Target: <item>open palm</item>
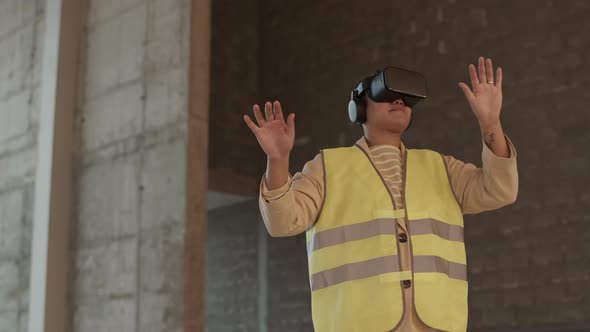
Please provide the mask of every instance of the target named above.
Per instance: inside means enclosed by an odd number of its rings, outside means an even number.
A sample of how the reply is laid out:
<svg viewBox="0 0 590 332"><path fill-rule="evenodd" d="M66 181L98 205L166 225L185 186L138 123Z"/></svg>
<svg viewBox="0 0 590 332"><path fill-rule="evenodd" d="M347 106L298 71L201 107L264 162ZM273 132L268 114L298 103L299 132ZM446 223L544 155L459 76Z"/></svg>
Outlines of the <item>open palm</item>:
<svg viewBox="0 0 590 332"><path fill-rule="evenodd" d="M499 122L500 115L502 104L502 69L498 66L496 74L496 78L494 81L494 72L491 58L484 61L484 57L478 58L478 72L473 64L469 64L469 74L471 82L471 89L463 82L459 83L472 110L481 124L485 124Z"/></svg>
<svg viewBox="0 0 590 332"><path fill-rule="evenodd" d="M266 120L262 114L260 108L257 104L253 106L254 114L258 124L258 127L248 115L244 115L244 120L256 137L261 147L270 159L276 159L288 157L290 152L293 147L295 134L294 123L295 114L290 113L286 121L284 119L281 106L279 102L275 100L274 105L275 112L273 114L273 105L269 102L265 102L265 108Z"/></svg>

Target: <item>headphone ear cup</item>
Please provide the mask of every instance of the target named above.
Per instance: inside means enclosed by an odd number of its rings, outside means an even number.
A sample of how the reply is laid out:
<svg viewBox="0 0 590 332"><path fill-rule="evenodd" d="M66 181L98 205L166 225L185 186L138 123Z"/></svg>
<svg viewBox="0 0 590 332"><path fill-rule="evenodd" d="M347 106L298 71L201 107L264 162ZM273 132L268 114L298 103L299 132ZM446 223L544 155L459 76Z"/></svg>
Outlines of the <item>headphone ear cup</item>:
<svg viewBox="0 0 590 332"><path fill-rule="evenodd" d="M351 122L361 124L365 122L366 120L365 104L361 101L350 100L349 103L348 108L348 112L349 118Z"/></svg>
<svg viewBox="0 0 590 332"><path fill-rule="evenodd" d="M351 122L356 123L358 115L357 104L354 100L350 100L348 106L348 112L349 118Z"/></svg>

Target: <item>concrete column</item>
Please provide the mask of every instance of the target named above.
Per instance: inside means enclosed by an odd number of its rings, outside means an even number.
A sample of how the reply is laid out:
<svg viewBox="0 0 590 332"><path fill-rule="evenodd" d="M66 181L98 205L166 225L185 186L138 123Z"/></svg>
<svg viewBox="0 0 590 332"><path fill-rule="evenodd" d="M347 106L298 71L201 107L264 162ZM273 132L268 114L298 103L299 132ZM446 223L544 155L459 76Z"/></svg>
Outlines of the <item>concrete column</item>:
<svg viewBox="0 0 590 332"><path fill-rule="evenodd" d="M82 14L82 1L70 0L48 0L46 6L46 18L45 41L43 51L38 142L38 160L35 187L31 265L29 313L29 332L60 332L69 330L69 301L71 254L72 196L73 183L72 167L73 116L76 103L79 45Z"/></svg>
<svg viewBox="0 0 590 332"><path fill-rule="evenodd" d="M207 221L208 161L208 129L210 70L210 38L211 34L210 21L211 4L209 0L193 0L191 7L191 19L189 97L187 145L186 208L185 259L185 301L184 324L185 332L198 332L205 331L205 269Z"/></svg>

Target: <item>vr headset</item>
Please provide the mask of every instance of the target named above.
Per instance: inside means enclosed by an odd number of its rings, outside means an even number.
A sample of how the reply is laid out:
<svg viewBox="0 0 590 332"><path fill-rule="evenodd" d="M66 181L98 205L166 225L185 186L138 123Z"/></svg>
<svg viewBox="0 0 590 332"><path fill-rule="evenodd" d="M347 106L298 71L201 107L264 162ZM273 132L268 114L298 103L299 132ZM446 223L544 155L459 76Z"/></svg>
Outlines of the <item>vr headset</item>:
<svg viewBox="0 0 590 332"><path fill-rule="evenodd" d="M382 70L378 70L374 74L363 79L351 93L351 99L348 106L348 112L351 123L364 123L366 120L366 113L365 104L361 98L366 94L372 100L376 102L392 102L400 98L403 99L405 106L413 107L420 101L426 98L427 94L427 88L425 76L419 73L395 67L387 67Z"/></svg>

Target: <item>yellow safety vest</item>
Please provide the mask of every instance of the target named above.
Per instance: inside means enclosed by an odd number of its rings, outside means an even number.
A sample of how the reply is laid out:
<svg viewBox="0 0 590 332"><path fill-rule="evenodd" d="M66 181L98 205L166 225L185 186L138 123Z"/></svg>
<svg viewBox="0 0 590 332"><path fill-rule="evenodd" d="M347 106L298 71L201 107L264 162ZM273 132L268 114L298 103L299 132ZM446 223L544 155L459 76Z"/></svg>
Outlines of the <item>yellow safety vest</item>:
<svg viewBox="0 0 590 332"><path fill-rule="evenodd" d="M322 150L325 179L325 199L316 223L306 231L308 259L312 297L312 314L315 331L322 332L361 331L366 332L390 331L396 328L403 314L402 281L412 280L416 310L419 317L427 326L443 331L466 331L468 310L467 301L468 290L462 212L450 186L447 170L441 155L431 150L407 149L403 177L403 189L404 209L397 209L389 188L364 150L357 146ZM407 218L412 257L413 271L400 269L396 218Z"/></svg>

